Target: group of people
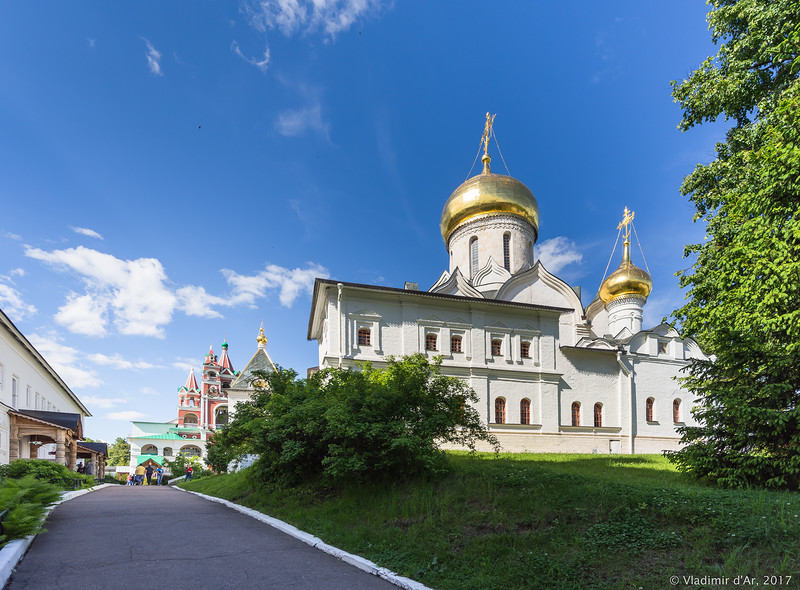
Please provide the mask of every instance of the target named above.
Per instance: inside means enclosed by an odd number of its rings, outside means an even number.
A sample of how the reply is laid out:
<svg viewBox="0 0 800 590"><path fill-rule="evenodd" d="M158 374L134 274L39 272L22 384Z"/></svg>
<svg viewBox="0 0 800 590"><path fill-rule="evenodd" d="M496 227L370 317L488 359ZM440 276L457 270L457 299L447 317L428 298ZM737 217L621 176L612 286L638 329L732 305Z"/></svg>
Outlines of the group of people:
<svg viewBox="0 0 800 590"><path fill-rule="evenodd" d="M76 468L76 472L83 475L94 475L94 469L93 462L89 461L84 466L84 463L79 463Z"/></svg>
<svg viewBox="0 0 800 590"><path fill-rule="evenodd" d="M127 476L127 485L131 486L138 485L144 485L146 477L146 485L152 485L152 475L156 474L156 481L155 485L162 485L162 480L164 473L164 469L160 466L154 469L152 465L148 464L146 468L142 465L138 465L134 473ZM190 463L185 470L184 481L192 480L193 475L193 469Z"/></svg>
<svg viewBox="0 0 800 590"><path fill-rule="evenodd" d="M147 485L153 485L152 480L153 475L156 474L156 481L155 485L162 485L162 480L164 472L163 467L159 466L155 469L150 464L145 467L142 465L138 465L134 473L135 474L129 474L127 480L127 485L144 485L145 477Z"/></svg>

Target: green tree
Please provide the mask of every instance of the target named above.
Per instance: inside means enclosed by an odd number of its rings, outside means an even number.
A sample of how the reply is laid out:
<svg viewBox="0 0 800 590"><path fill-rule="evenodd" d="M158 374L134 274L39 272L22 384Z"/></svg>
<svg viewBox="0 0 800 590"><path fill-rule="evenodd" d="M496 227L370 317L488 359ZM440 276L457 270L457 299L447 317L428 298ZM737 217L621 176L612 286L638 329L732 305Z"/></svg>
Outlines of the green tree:
<svg viewBox="0 0 800 590"><path fill-rule="evenodd" d="M795 0L712 0L708 19L714 43L721 43L719 51L682 82L673 82L673 96L683 109L682 130L724 116L733 122L724 142L717 144L717 160L697 167L683 182L682 191L696 205L695 219L707 223L706 241L686 247L686 255L696 257L691 269L679 273L681 285L688 288L687 303L673 314L687 335L695 337L713 361L692 361L685 383L700 399L695 414L702 426L679 428L687 447L668 456L685 472L732 488L752 485L796 489L800 486L800 220L797 215L800 193L800 4Z"/></svg>
<svg viewBox="0 0 800 590"><path fill-rule="evenodd" d="M249 402L237 406L237 413L229 425L215 434L212 447L228 448L227 454L219 451L218 469L231 458L246 453L261 455L254 468L262 477L290 482L320 478L330 481L356 480L375 477L404 478L443 471L447 460L438 445L453 442L474 450L476 441L483 440L497 448L497 442L482 423L472 404L478 401L475 393L461 380L439 374L440 360L432 361L420 354L400 359L389 357L387 369L376 370L368 362L359 370L325 369L306 379L298 379L294 371L282 369L264 376L268 387L256 391Z"/></svg>
<svg viewBox="0 0 800 590"><path fill-rule="evenodd" d="M115 466L129 465L130 461L130 443L121 437L117 437L114 443L108 447L108 453L109 457L108 461L108 465Z"/></svg>

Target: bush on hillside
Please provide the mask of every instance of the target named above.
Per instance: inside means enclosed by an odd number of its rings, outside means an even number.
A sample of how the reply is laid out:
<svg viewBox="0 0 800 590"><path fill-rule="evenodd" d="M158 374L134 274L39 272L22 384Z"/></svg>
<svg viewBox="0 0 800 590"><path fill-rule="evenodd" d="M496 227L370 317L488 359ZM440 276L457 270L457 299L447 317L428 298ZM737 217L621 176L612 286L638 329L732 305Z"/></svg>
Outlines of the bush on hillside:
<svg viewBox="0 0 800 590"><path fill-rule="evenodd" d="M295 483L302 480L321 478L334 482L370 478L407 478L441 472L446 468L446 458L438 446L443 443L455 443L474 450L477 442L482 439L498 449L497 440L490 434L472 405L479 399L463 380L440 375L440 359L432 361L420 354L398 359L389 356L387 368L379 370L366 363L361 370L325 369L305 379L298 379L295 371L283 369L256 377L266 381L266 387L255 392L249 402L238 404L236 415L229 425L216 432L208 454L209 461L216 470L223 471L231 459L249 453L261 455L254 468L261 477Z"/></svg>
<svg viewBox="0 0 800 590"><path fill-rule="evenodd" d="M59 487L40 480L32 475L28 475L19 479L5 478L0 486L0 511L9 510L3 525L3 533L0 537L0 544L4 544L10 540L20 538L43 531L42 524L45 508L60 498Z"/></svg>
<svg viewBox="0 0 800 590"><path fill-rule="evenodd" d="M9 464L0 467L0 477L6 478L19 479L30 475L40 481L55 485L62 489L72 489L75 480L80 480L82 486L90 486L94 484L93 476L82 475L69 469L65 466L52 461L37 459L18 459Z"/></svg>

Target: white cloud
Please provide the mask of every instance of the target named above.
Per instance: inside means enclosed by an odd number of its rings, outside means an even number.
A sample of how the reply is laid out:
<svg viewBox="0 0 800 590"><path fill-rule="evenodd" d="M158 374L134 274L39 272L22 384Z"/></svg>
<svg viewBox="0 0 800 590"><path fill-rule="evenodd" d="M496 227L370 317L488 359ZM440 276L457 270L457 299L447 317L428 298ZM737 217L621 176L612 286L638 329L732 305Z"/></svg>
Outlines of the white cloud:
<svg viewBox="0 0 800 590"><path fill-rule="evenodd" d="M108 311L111 299L100 294L90 295L79 295L71 291L67 296L67 302L61 306L55 316L55 321L74 333L90 336L101 337L106 334L108 319Z"/></svg>
<svg viewBox="0 0 800 590"><path fill-rule="evenodd" d="M569 264L582 262L582 255L573 242L562 236L558 236L544 241L538 245L538 251L539 259L546 269L553 274L557 273Z"/></svg>
<svg viewBox="0 0 800 590"><path fill-rule="evenodd" d="M129 410L130 411L125 411L113 412L106 414L106 418L112 420L123 421L127 421L138 420L147 416L142 412Z"/></svg>
<svg viewBox="0 0 800 590"><path fill-rule="evenodd" d="M147 48L146 58L150 69L152 73L159 76L163 76L160 65L161 53L155 49L148 39L143 38Z"/></svg>
<svg viewBox="0 0 800 590"><path fill-rule="evenodd" d="M70 294L67 303L59 309L56 320L72 331L86 335L101 336L107 332L108 317L113 312L115 326L122 334L163 337L163 326L170 322L177 297L163 285L167 278L162 265L157 259L147 258L124 260L82 246L75 248L46 252L40 249L27 247L25 252L26 256L46 262L58 268L70 269L80 274L88 290L85 295Z"/></svg>
<svg viewBox="0 0 800 590"><path fill-rule="evenodd" d="M321 31L330 38L334 38L338 33L348 30L357 21L380 11L383 3L378 0L259 0L245 3L245 11L248 15L251 23L257 30L278 29L283 34L288 37L297 33L308 34Z"/></svg>
<svg viewBox="0 0 800 590"><path fill-rule="evenodd" d="M153 388L145 386L140 389L140 393L144 395L152 395L150 396L160 395L159 391Z"/></svg>
<svg viewBox="0 0 800 590"><path fill-rule="evenodd" d="M279 114L276 126L278 132L287 137L292 137L304 135L308 131L313 131L317 132L325 138L329 138L329 124L323 120L321 106L319 102L316 103L306 108L298 109L288 109Z"/></svg>
<svg viewBox="0 0 800 590"><path fill-rule="evenodd" d="M81 352L74 348L61 344L57 337L50 335L46 337L33 334L27 338L71 389L91 387L99 387L103 383L94 371L84 369L80 365L80 359L84 356Z"/></svg>
<svg viewBox="0 0 800 590"><path fill-rule="evenodd" d="M87 38L88 43L90 48L95 48L96 44L96 40L92 38Z"/></svg>
<svg viewBox="0 0 800 590"><path fill-rule="evenodd" d="M102 240L104 239L102 235L92 229L70 226L70 227L74 232L90 237L96 238Z"/></svg>
<svg viewBox="0 0 800 590"><path fill-rule="evenodd" d="M167 287L167 276L161 263L156 259L121 260L111 255L80 246L63 250L46 251L28 246L25 251L26 256L48 263L59 269L72 271L79 275L86 287L85 293L68 292L66 301L59 309L55 317L56 322L75 333L98 337L107 336L111 324L121 334L164 337L164 327L172 321L173 312L177 309L191 316L211 318L223 317L216 307L253 306L257 299L266 297L271 290L278 290L281 304L289 308L302 292L311 293L315 277L329 277L328 269L320 265L308 262L307 267L290 269L271 264L255 275L242 275L228 268L221 271L232 288L225 297L208 294L204 287L191 285L178 288L174 291ZM93 355L90 360L99 364L113 365L118 368L154 368L146 363L128 361L117 356Z"/></svg>
<svg viewBox="0 0 800 590"><path fill-rule="evenodd" d="M304 291L311 295L315 277L326 278L330 275L325 267L310 262L307 268L288 269L275 265L268 265L263 271L251 276L241 275L231 270L226 269L222 271L228 282L233 288L232 301L252 305L256 298L265 297L268 290L279 289L279 301L286 307L290 307L300 293Z"/></svg>
<svg viewBox="0 0 800 590"><path fill-rule="evenodd" d="M105 409L109 409L127 402L127 400L120 398L107 398L83 395L80 400L87 406L94 406Z"/></svg>
<svg viewBox="0 0 800 590"><path fill-rule="evenodd" d="M263 72L267 70L270 59L270 51L268 45L265 49L263 59L259 60L254 57L249 58L244 55L239 47L238 42L234 40L231 45L231 49L235 54L248 63L258 68Z"/></svg>
<svg viewBox="0 0 800 590"><path fill-rule="evenodd" d="M37 310L34 306L23 301L21 293L9 285L0 282L0 308L13 319L21 319L29 315L35 314Z"/></svg>
<svg viewBox="0 0 800 590"><path fill-rule="evenodd" d="M9 274L12 276L17 276L21 277L25 276L26 272L23 268L18 268L16 269L12 269Z"/></svg>
<svg viewBox="0 0 800 590"><path fill-rule="evenodd" d="M110 356L100 353L88 354L86 358L93 363L103 366L110 366L117 369L140 369L140 370L156 368L156 366L145 361L130 361L126 359L118 353Z"/></svg>

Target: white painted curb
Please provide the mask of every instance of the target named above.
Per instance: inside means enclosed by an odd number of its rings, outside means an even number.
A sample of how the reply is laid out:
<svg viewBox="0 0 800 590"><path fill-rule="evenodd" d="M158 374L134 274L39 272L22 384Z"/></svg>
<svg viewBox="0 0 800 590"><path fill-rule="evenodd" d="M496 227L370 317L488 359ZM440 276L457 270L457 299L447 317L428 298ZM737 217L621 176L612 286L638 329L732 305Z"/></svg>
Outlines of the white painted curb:
<svg viewBox="0 0 800 590"><path fill-rule="evenodd" d="M320 539L287 523L269 516L250 508L245 507L223 499L175 487L177 489L198 496L207 500L219 503L267 524L294 538L335 557L366 572L377 576L405 590L431 590L427 586L405 577L401 576L362 557L349 553L325 543Z"/></svg>
<svg viewBox="0 0 800 590"><path fill-rule="evenodd" d="M9 542L0 550L0 588L4 588L11 576L15 567L22 558L32 543L36 535L30 535L22 539L16 539ZM44 518L45 520L51 511L58 505L74 498L85 494L114 484L102 484L95 487L73 491L66 492L62 492L62 498L54 503L45 510Z"/></svg>

